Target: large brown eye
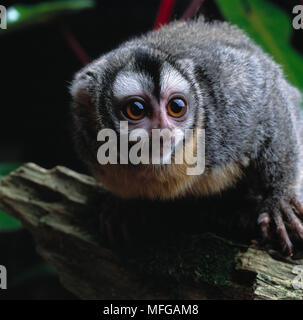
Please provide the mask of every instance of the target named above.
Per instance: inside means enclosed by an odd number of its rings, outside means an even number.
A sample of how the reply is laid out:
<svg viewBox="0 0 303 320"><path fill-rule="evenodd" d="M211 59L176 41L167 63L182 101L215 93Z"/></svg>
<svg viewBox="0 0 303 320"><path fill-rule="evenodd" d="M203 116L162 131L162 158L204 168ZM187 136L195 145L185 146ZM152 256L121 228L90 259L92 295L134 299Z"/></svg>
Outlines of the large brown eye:
<svg viewBox="0 0 303 320"><path fill-rule="evenodd" d="M172 98L174 99L170 100L167 106L167 111L170 116L175 118L179 118L183 116L185 113L187 109L187 105L185 101L183 99L179 98Z"/></svg>
<svg viewBox="0 0 303 320"><path fill-rule="evenodd" d="M138 101L133 101L131 102L130 102L125 106L123 110L123 114L128 118L132 120L138 120L142 119L145 115L145 108L142 102Z"/></svg>

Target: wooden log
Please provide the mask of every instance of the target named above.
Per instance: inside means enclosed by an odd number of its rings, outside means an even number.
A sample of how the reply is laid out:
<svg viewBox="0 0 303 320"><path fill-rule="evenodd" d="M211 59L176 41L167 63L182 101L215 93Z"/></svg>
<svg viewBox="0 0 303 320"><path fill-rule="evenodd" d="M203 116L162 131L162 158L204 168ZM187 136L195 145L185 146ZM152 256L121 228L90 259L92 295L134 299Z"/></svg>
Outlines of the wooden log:
<svg viewBox="0 0 303 320"><path fill-rule="evenodd" d="M236 299L303 299L303 280L300 276L300 265L303 265L303 259L282 258L275 250L265 251L259 248L255 241L251 244L234 242L211 233L189 234L178 234L136 249L130 247L114 250L107 247L100 236L99 223L100 214L114 214L118 207L111 201L120 202L102 189L101 185L91 177L81 174L60 166L47 170L29 162L1 180L0 191L0 208L8 214L21 221L23 225L33 235L39 254L56 269L64 287L80 298L85 299ZM128 205L124 199L122 206Z"/></svg>

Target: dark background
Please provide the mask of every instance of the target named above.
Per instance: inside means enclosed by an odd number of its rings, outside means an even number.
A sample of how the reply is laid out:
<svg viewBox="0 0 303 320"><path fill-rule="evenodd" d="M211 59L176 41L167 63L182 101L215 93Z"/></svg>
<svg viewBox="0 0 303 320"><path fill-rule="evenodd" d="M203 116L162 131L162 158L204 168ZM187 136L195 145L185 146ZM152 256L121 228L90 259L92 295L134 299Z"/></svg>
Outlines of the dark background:
<svg viewBox="0 0 303 320"><path fill-rule="evenodd" d="M60 164L79 171L85 171L75 155L70 138L68 116L70 99L68 88L73 76L83 65L69 46L62 32L62 24L69 28L89 56L93 59L114 48L123 41L152 29L160 3L160 0L125 0L107 1L98 1L95 9L59 18L53 22L23 29L0 37L0 162L35 162L47 168ZM0 264L4 264L10 272L9 279L18 278L26 268L41 263L40 258L36 255L31 238L22 229L14 232L0 232ZM21 277L20 282L11 289L0 292L0 299L74 298L61 288L55 273L35 270L35 276ZM205 0L199 12L204 14L208 19L223 19L219 9L213 0ZM299 0L273 0L269 2L277 4L291 16L294 5L299 4ZM303 42L302 31L293 30L291 41L293 46L303 54ZM179 18L191 0L177 0L173 18ZM39 1L2 1L0 4L8 6L18 3L33 4Z"/></svg>

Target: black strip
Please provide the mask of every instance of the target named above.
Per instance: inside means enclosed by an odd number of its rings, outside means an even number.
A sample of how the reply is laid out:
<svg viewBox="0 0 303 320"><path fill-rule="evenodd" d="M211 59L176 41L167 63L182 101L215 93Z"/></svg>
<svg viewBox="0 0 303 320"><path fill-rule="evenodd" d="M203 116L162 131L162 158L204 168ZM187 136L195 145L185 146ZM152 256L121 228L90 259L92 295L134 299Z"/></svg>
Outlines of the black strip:
<svg viewBox="0 0 303 320"><path fill-rule="evenodd" d="M160 59L160 58L153 56L148 52L145 50L141 48L140 48L135 51L135 63L138 70L146 74L151 77L152 80L154 85L154 89L153 93L155 97L159 100L160 100L160 89L161 91L160 82L160 78L162 63Z"/></svg>

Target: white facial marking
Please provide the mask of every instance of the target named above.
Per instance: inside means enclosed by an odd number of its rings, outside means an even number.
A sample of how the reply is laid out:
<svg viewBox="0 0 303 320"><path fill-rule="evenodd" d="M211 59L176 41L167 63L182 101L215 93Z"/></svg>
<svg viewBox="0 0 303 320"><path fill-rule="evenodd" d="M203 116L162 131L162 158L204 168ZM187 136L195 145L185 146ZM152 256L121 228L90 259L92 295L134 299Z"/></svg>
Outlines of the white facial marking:
<svg viewBox="0 0 303 320"><path fill-rule="evenodd" d="M113 90L114 96L119 99L129 96L134 95L142 95L143 92L151 92L153 88L153 84L151 79L146 75L139 73L128 71L119 73L114 81Z"/></svg>
<svg viewBox="0 0 303 320"><path fill-rule="evenodd" d="M171 91L183 93L188 93L190 89L190 86L188 82L177 70L172 68L170 65L166 64L163 68L161 72L160 80L161 82L161 93L164 93L168 91Z"/></svg>

